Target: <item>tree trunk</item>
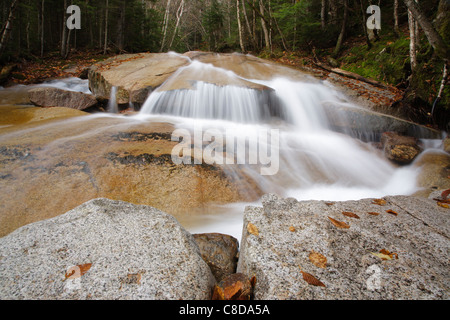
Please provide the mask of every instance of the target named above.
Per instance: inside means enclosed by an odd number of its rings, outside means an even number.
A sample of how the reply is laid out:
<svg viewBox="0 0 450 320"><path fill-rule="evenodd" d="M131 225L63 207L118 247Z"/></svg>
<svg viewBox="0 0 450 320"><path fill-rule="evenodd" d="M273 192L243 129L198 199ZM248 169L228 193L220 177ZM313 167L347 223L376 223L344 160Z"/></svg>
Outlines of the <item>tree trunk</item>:
<svg viewBox="0 0 450 320"><path fill-rule="evenodd" d="M398 11L399 7L398 0L394 0L394 32L397 38L398 37L400 36L400 33L398 21L399 20Z"/></svg>
<svg viewBox="0 0 450 320"><path fill-rule="evenodd" d="M40 52L40 56L43 57L44 53L44 14L45 4L45 0L42 0L41 3L41 40L40 38L41 43Z"/></svg>
<svg viewBox="0 0 450 320"><path fill-rule="evenodd" d="M263 18L264 16L264 5L262 1L263 0L259 0L260 11L261 19L261 24L263 31L264 34L265 44L266 49L271 49L269 33L267 27L265 19Z"/></svg>
<svg viewBox="0 0 450 320"><path fill-rule="evenodd" d="M411 70L413 75L417 65L416 52L416 25L415 20L410 10L408 10L408 20L410 35L410 58Z"/></svg>
<svg viewBox="0 0 450 320"><path fill-rule="evenodd" d="M176 16L177 16L177 20L176 24L175 29L172 36L171 41L169 45L169 50L170 50L173 44L174 39L177 33L180 22L184 11L184 0L181 0Z"/></svg>
<svg viewBox="0 0 450 320"><path fill-rule="evenodd" d="M419 24L424 32L430 44L434 49L437 55L447 63L448 63L450 55L450 51L448 47L439 34L414 0L403 0L407 6L412 15Z"/></svg>
<svg viewBox="0 0 450 320"><path fill-rule="evenodd" d="M166 5L165 16L164 14L163 30L162 28L163 34L163 39L162 37L160 52L162 52L164 48L167 35L167 32L169 21L170 8L171 0L168 0Z"/></svg>
<svg viewBox="0 0 450 320"><path fill-rule="evenodd" d="M348 17L348 0L344 0L344 14L342 26L337 42L335 49L333 53L333 57L336 58L340 52L344 37L346 32L346 28Z"/></svg>
<svg viewBox="0 0 450 320"><path fill-rule="evenodd" d="M363 2L363 0L360 0L360 5L362 17L362 22L364 34L366 39L366 44L367 42L368 49L371 49L372 45L368 34L366 20L365 12Z"/></svg>
<svg viewBox="0 0 450 320"><path fill-rule="evenodd" d="M60 56L64 58L66 54L67 50L66 51L67 39L68 29L66 26L66 16L67 0L64 0L63 7L62 32L61 44L60 51Z"/></svg>
<svg viewBox="0 0 450 320"><path fill-rule="evenodd" d="M242 8L246 24L248 32L250 36L253 46L254 50L258 48L257 42L252 31L252 29L249 21L245 4L245 0L242 0Z"/></svg>
<svg viewBox="0 0 450 320"><path fill-rule="evenodd" d="M321 26L322 30L324 30L326 26L326 0L322 0L321 3Z"/></svg>
<svg viewBox="0 0 450 320"><path fill-rule="evenodd" d="M105 56L107 52L108 40L108 28L109 10L109 0L106 0L105 17L105 31L104 44L104 48L103 53Z"/></svg>
<svg viewBox="0 0 450 320"><path fill-rule="evenodd" d="M0 54L2 54L5 49L6 45L8 41L12 26L12 23L15 17L15 11L17 6L18 0L13 0L13 1L10 7L8 18L2 31L2 33L0 43Z"/></svg>
<svg viewBox="0 0 450 320"><path fill-rule="evenodd" d="M243 39L243 33L240 16L240 1L238 0L236 0L237 19L238 24L239 40L242 53L244 53L246 52Z"/></svg>

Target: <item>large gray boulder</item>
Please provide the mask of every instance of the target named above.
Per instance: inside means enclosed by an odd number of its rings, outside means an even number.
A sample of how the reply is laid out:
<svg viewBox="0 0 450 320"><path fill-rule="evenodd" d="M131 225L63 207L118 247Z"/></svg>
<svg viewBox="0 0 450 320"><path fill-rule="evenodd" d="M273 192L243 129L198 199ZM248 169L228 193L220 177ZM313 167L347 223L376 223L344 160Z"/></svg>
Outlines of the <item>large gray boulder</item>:
<svg viewBox="0 0 450 320"><path fill-rule="evenodd" d="M202 258L198 247L193 237L171 216L151 207L134 205L124 202L105 199L97 199L88 202L59 217L27 225L0 239L0 299L172 299L210 299L214 278L209 268Z"/></svg>
<svg viewBox="0 0 450 320"><path fill-rule="evenodd" d="M319 201L298 201L294 199L281 199L274 195L268 195L263 197L263 207L246 207L240 257L237 271L256 278L255 299L440 299L450 299L450 270L449 266L450 242L449 209L441 207L434 200L404 196L390 196L383 199L366 199L358 201L333 202Z"/></svg>

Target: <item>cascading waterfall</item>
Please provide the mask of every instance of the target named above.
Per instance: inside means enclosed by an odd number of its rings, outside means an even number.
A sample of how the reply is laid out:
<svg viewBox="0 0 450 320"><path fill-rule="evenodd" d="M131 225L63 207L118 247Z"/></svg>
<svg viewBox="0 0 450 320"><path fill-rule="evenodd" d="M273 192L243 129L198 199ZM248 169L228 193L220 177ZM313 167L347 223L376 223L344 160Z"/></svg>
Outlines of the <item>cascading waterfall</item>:
<svg viewBox="0 0 450 320"><path fill-rule="evenodd" d="M291 196L301 200L313 199L322 200L348 200L399 194L411 194L417 190L416 185L417 169L412 167L397 168L389 162L374 148L346 135L331 131L323 106L350 105L340 93L332 88L321 83L294 82L287 79L278 78L266 81L247 80L270 88L270 98L261 100L260 93L255 89L196 82L190 89L172 90L157 90L151 94L141 110L141 114L160 114L177 117L178 126L194 129L199 126L203 129L214 128L246 145L249 154L258 152L261 145L251 147L247 140L241 138L257 135L260 130L275 128L280 130L279 149L279 172L272 176L262 176L259 170L253 166L245 166L246 174L256 181L264 192L273 192L285 196ZM220 225L221 230L226 225L230 226L229 215L221 221L215 216L211 216L211 223ZM238 175L244 166L234 165L225 168L230 175ZM236 214L234 235L239 237L240 227L239 221L240 216ZM227 210L231 208L242 212L244 206L228 205ZM197 64L194 69L201 70L202 65Z"/></svg>

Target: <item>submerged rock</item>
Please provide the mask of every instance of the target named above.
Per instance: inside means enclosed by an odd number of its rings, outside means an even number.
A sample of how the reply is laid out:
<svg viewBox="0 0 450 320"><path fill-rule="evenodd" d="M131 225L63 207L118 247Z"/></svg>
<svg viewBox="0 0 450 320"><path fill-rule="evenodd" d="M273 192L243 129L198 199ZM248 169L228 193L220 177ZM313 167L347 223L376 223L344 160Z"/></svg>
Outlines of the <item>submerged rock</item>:
<svg viewBox="0 0 450 320"><path fill-rule="evenodd" d="M103 299L107 300L122 299L168 299L172 300L209 299L215 282L210 270L202 258L198 247L194 239L173 217L154 208L105 199L94 199L58 217L25 226L0 240L0 299Z"/></svg>
<svg viewBox="0 0 450 320"><path fill-rule="evenodd" d="M357 201L332 202L322 201L298 201L294 199L283 199L273 195L263 196L263 207L246 207L240 257L237 271L256 278L254 293L256 299L352 299L356 300L367 299L449 299L449 257L450 249L448 217L449 209L438 206L436 202L428 199L404 196L390 196L383 199L365 199Z"/></svg>

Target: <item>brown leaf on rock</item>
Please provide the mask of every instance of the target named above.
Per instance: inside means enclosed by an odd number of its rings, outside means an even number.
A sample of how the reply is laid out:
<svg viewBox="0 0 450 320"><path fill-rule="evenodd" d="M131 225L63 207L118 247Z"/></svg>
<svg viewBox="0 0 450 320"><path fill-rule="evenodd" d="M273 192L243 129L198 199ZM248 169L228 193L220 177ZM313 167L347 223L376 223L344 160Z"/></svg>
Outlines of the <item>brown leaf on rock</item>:
<svg viewBox="0 0 450 320"><path fill-rule="evenodd" d="M343 212L342 213L342 214L348 217L357 218L355 219L360 219L360 217L356 214L352 212L349 212L345 211Z"/></svg>
<svg viewBox="0 0 450 320"><path fill-rule="evenodd" d="M378 212L368 212L368 214L376 216L380 215L379 214Z"/></svg>
<svg viewBox="0 0 450 320"><path fill-rule="evenodd" d="M323 283L315 277L312 275L303 271L299 271L302 273L303 278L308 284L316 286L325 287L326 287L324 283Z"/></svg>
<svg viewBox="0 0 450 320"><path fill-rule="evenodd" d="M372 252L372 254L382 259L383 260L387 260L398 259L398 254L394 252L392 252L392 253L385 249L381 249L379 253L376 253Z"/></svg>
<svg viewBox="0 0 450 320"><path fill-rule="evenodd" d="M385 211L388 213L396 216L398 215L398 213L390 209Z"/></svg>
<svg viewBox="0 0 450 320"><path fill-rule="evenodd" d="M347 229L351 227L347 224L347 223L336 220L330 217L328 217L333 224L334 225L338 228L340 228Z"/></svg>
<svg viewBox="0 0 450 320"><path fill-rule="evenodd" d="M257 236L259 236L259 231L256 226L251 223L248 223L247 227L247 231L251 234Z"/></svg>
<svg viewBox="0 0 450 320"><path fill-rule="evenodd" d="M291 232L295 232L296 231L295 227L291 226L290 225L289 229Z"/></svg>
<svg viewBox="0 0 450 320"><path fill-rule="evenodd" d="M84 264L70 267L66 273L65 274L65 279L71 278L72 279L79 278L89 271L92 265L92 263L87 263L89 264Z"/></svg>
<svg viewBox="0 0 450 320"><path fill-rule="evenodd" d="M310 255L309 253L309 260L316 266L320 268L326 268L327 264L327 258L323 255L314 251L311 251Z"/></svg>
<svg viewBox="0 0 450 320"><path fill-rule="evenodd" d="M386 200L382 199L375 199L371 202L374 204L376 204L382 206L386 205L387 201L386 203Z"/></svg>
<svg viewBox="0 0 450 320"><path fill-rule="evenodd" d="M444 208L450 208L450 206L447 204L440 201L439 202L438 200L437 205Z"/></svg>

